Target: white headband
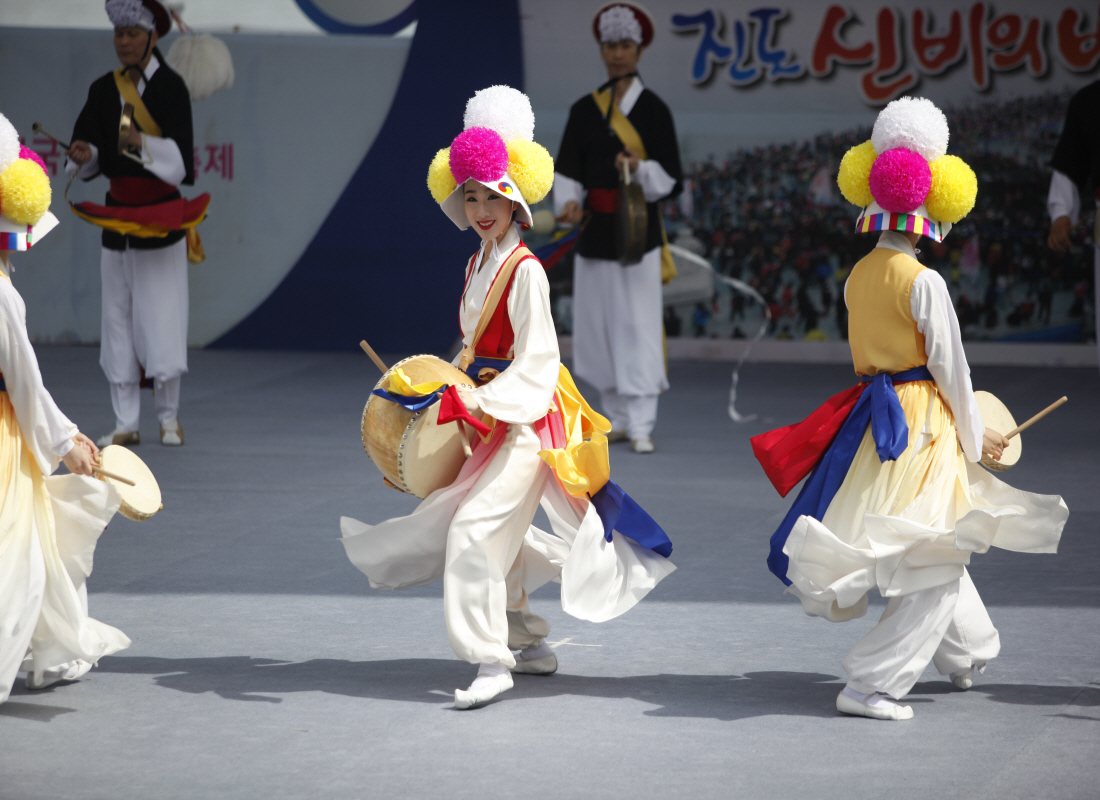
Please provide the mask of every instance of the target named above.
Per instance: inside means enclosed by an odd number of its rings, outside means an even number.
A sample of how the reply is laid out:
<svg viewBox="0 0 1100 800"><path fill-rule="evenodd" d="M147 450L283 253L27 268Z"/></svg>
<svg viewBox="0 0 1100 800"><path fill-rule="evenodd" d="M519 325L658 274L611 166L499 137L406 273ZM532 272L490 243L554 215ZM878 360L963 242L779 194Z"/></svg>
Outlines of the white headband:
<svg viewBox="0 0 1100 800"><path fill-rule="evenodd" d="M642 28L631 9L625 6L614 6L604 11L600 16L598 24L600 43L610 43L630 40L641 46L643 39Z"/></svg>
<svg viewBox="0 0 1100 800"><path fill-rule="evenodd" d="M113 26L117 28L132 27L137 27L150 32L155 30L155 19L153 13L139 0L107 0L105 6L106 12Z"/></svg>

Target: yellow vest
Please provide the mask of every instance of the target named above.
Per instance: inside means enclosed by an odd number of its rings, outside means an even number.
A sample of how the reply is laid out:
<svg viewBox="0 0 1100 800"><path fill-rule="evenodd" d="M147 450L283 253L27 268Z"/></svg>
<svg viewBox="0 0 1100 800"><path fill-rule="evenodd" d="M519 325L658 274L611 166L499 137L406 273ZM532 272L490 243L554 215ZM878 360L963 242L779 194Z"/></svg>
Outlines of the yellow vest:
<svg viewBox="0 0 1100 800"><path fill-rule="evenodd" d="M918 330L911 311L910 298L913 281L924 268L919 262L907 255L888 248L878 247L855 265L848 281L846 293L849 316L849 341L856 375L874 375L881 372L893 374L926 364L925 337Z"/></svg>

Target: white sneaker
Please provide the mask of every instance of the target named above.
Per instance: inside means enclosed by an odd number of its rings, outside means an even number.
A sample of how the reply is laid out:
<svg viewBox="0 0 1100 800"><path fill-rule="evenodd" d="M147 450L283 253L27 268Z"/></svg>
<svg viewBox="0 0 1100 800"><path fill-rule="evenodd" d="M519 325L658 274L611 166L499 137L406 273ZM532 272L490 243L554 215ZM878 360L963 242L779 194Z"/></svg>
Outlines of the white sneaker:
<svg viewBox="0 0 1100 800"><path fill-rule="evenodd" d="M877 693L866 695L855 691L846 686L837 697L836 704L837 710L844 714L884 720L905 720L912 719L914 715L911 707L899 704L887 697Z"/></svg>
<svg viewBox="0 0 1100 800"><path fill-rule="evenodd" d="M640 454L649 454L655 452L655 446L651 438L642 438L632 440L632 446L633 452Z"/></svg>
<svg viewBox="0 0 1100 800"><path fill-rule="evenodd" d="M513 687L513 680L511 674L507 668L499 664L480 664L478 675L468 690L455 689L455 708L460 710L480 707L488 703L502 693Z"/></svg>
<svg viewBox="0 0 1100 800"><path fill-rule="evenodd" d="M96 441L97 446L101 448L113 445L131 446L140 444L140 433L137 431L129 431L118 429L102 436Z"/></svg>
<svg viewBox="0 0 1100 800"><path fill-rule="evenodd" d="M972 665L969 669L951 673L950 677L954 685L959 689L965 691L972 687L973 683L974 668Z"/></svg>
<svg viewBox="0 0 1100 800"><path fill-rule="evenodd" d="M46 688L60 681L67 681L76 680L90 670L92 665L88 662L76 660L44 671L41 680L36 680L33 671L27 673L25 680L26 689L37 690Z"/></svg>
<svg viewBox="0 0 1100 800"><path fill-rule="evenodd" d="M167 423L160 424L160 434L162 446L181 446L184 442L184 433L178 419L177 418Z"/></svg>
<svg viewBox="0 0 1100 800"><path fill-rule="evenodd" d="M557 672L558 664L555 652L544 642L537 647L524 649L514 653L516 665L511 671L518 674L549 675Z"/></svg>

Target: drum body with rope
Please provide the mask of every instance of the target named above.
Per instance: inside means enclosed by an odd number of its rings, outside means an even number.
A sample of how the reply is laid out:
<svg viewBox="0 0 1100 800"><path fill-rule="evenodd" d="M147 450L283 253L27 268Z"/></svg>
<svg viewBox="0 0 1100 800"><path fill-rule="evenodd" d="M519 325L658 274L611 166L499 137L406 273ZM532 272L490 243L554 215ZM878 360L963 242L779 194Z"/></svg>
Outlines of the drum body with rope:
<svg viewBox="0 0 1100 800"><path fill-rule="evenodd" d="M109 477L99 476L101 480L111 483L119 492L122 498L122 504L119 511L123 516L135 521L146 521L163 508L160 488L151 471L143 461L129 449L118 445L111 445L102 449L99 463L104 469L133 481L135 485L131 486Z"/></svg>
<svg viewBox="0 0 1100 800"><path fill-rule="evenodd" d="M1017 426L1013 417L1007 408L996 396L984 391L975 391L974 395L984 426L1004 435L1013 431ZM1005 448L999 461L994 460L987 455L983 455L980 463L991 470L1001 472L1017 464L1022 453L1022 437L1018 433L1009 440L1010 444Z"/></svg>
<svg viewBox="0 0 1100 800"><path fill-rule="evenodd" d="M465 460L458 424L437 425L439 406L438 402L419 412L413 412L380 396L371 394L364 409L361 428L363 445L367 454L380 470L388 484L402 491L423 499L437 489L450 485L457 477ZM388 389L391 375L399 367L413 385L435 382L474 387L475 383L464 373L452 365L433 355L417 355L400 361L388 370L374 388ZM471 443L476 435L471 429L468 433Z"/></svg>

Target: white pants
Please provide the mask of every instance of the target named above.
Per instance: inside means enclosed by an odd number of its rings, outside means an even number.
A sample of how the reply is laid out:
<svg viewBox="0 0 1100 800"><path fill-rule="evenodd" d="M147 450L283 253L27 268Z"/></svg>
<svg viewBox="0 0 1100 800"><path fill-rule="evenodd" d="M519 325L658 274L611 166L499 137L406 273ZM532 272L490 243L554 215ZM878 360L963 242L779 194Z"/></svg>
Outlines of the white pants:
<svg viewBox="0 0 1100 800"><path fill-rule="evenodd" d="M549 634L549 623L530 612L527 595L522 585L523 566L521 548L551 473L549 466L537 455L542 446L531 425L508 425L505 441L455 512L448 531L444 577L444 612L449 639L456 655L471 663L501 662L510 668L516 665L511 651L536 645Z"/></svg>
<svg viewBox="0 0 1100 800"><path fill-rule="evenodd" d="M112 388L112 397L118 428L136 431L140 399L136 389L143 367L146 374L165 388L158 392L158 416L162 422L175 418L178 408L179 376L187 371L188 283L186 239L166 248L151 250L102 250L101 263L102 291L101 366Z"/></svg>
<svg viewBox="0 0 1100 800"><path fill-rule="evenodd" d="M968 573L964 572L963 577L944 585L891 598L878 624L861 639L841 663L848 676L848 685L857 691L866 693L877 692L900 699L909 692L929 663L933 660L941 675L974 667L981 669L1000 652L999 636Z"/></svg>
<svg viewBox="0 0 1100 800"><path fill-rule="evenodd" d="M601 391L601 402L603 411L611 423L613 431L625 430L631 440L650 438L651 433L656 423L658 403L658 395L633 396L620 394L612 389Z"/></svg>
<svg viewBox="0 0 1100 800"><path fill-rule="evenodd" d="M139 431L140 407L140 383L110 384L112 404L116 417L115 429L121 431ZM154 391L155 405L158 421L162 424L175 420L178 415L181 377L178 376L164 381L154 379Z"/></svg>
<svg viewBox="0 0 1100 800"><path fill-rule="evenodd" d="M573 301L574 325L574 373L598 389L605 398L605 412L609 415L622 412L625 416L620 421L632 438L648 438L656 416L657 395L669 387L664 362L660 247L644 254L640 263L625 268L616 261L575 257ZM612 408L606 403L608 391L623 397L645 399ZM636 410L640 415L636 420L633 415Z"/></svg>

